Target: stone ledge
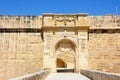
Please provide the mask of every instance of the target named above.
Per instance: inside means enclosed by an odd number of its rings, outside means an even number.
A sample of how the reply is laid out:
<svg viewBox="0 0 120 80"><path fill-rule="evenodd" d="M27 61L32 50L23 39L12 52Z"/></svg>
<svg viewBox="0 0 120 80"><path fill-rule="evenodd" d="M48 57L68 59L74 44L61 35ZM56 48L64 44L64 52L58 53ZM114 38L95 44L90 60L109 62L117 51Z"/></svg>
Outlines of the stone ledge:
<svg viewBox="0 0 120 80"><path fill-rule="evenodd" d="M120 74L116 74L104 72L97 71L91 70L81 70L81 74L82 74L88 77L92 80L120 80Z"/></svg>
<svg viewBox="0 0 120 80"><path fill-rule="evenodd" d="M47 69L43 70L42 71L31 74L29 74L15 78L9 79L10 80L41 80L46 76L48 75L50 71Z"/></svg>

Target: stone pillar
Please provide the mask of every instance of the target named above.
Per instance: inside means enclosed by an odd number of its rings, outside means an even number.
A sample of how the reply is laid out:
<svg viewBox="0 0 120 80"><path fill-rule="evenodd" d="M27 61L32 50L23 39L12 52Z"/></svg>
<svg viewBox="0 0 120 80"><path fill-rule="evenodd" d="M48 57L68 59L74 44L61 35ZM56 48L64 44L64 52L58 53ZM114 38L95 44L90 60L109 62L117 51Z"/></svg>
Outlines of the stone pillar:
<svg viewBox="0 0 120 80"><path fill-rule="evenodd" d="M80 69L84 69L88 68L88 52L87 45L88 35L88 31L86 30L78 30L78 37L79 51L79 55L78 53L79 59L79 67Z"/></svg>
<svg viewBox="0 0 120 80"><path fill-rule="evenodd" d="M50 59L50 35L47 34L47 32L44 32L44 59L43 57L44 61L43 60L44 64L44 68L51 68L50 65L51 60Z"/></svg>
<svg viewBox="0 0 120 80"><path fill-rule="evenodd" d="M79 47L76 48L76 49L75 62L75 72L78 73L79 71L79 55L78 57L79 53L79 49L78 51Z"/></svg>
<svg viewBox="0 0 120 80"><path fill-rule="evenodd" d="M51 32L44 32L44 59L43 57L44 61L43 60L44 64L44 68L48 68L51 69L51 72L55 72L55 67L56 63L55 65L55 59L54 52L52 48L53 44L52 45L53 41L53 36L52 38L53 33Z"/></svg>

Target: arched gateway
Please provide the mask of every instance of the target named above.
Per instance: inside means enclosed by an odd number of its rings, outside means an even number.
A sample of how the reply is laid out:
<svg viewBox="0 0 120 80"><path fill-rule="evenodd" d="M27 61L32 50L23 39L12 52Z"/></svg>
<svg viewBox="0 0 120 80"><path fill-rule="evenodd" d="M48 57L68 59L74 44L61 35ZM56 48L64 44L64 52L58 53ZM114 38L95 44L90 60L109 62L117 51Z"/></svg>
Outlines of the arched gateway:
<svg viewBox="0 0 120 80"><path fill-rule="evenodd" d="M54 50L55 49L56 63L56 68L72 69L75 69L75 64L76 66L75 62L76 56L75 58L76 52L76 47L75 42L74 44L71 40L67 39L63 39L59 41L56 43Z"/></svg>
<svg viewBox="0 0 120 80"><path fill-rule="evenodd" d="M89 65L86 64L88 63L87 56L87 46L88 34L88 30L89 26L87 24L86 17L84 16L88 16L86 14L70 15L58 15L47 14L43 15L43 22L42 24L44 44L44 54L43 56L44 68L50 68L52 72L57 72L55 71L59 68L64 68L68 69L71 68L75 70L75 71L79 71L81 68L85 68ZM80 22L76 21L79 19L80 19Z"/></svg>

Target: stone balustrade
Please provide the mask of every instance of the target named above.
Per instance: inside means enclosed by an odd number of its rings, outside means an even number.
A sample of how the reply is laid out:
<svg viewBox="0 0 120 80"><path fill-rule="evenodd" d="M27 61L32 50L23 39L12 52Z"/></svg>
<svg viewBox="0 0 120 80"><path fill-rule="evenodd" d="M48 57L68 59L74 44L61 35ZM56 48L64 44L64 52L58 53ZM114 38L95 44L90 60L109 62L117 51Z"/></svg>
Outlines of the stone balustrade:
<svg viewBox="0 0 120 80"><path fill-rule="evenodd" d="M86 76L90 78L92 80L120 80L120 74L116 74L104 72L97 71L91 70L81 70L81 73Z"/></svg>
<svg viewBox="0 0 120 80"><path fill-rule="evenodd" d="M44 80L44 79L50 72L50 70L49 69L46 69L42 70L42 71L31 74L29 74L15 78L9 79L10 80Z"/></svg>

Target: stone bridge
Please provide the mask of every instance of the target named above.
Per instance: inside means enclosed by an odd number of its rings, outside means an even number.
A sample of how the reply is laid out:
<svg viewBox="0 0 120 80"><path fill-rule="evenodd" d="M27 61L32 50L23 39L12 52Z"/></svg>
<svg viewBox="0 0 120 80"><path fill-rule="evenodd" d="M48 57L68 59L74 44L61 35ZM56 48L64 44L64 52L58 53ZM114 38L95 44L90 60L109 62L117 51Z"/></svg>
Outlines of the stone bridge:
<svg viewBox="0 0 120 80"><path fill-rule="evenodd" d="M42 70L42 71L27 75L11 79L8 80L120 80L120 74L114 74L110 73L102 72L91 70L81 70L81 73L71 73L73 72L69 73L71 72L65 73L67 72L57 73L51 73L50 70L46 69L44 70Z"/></svg>

